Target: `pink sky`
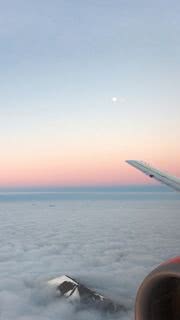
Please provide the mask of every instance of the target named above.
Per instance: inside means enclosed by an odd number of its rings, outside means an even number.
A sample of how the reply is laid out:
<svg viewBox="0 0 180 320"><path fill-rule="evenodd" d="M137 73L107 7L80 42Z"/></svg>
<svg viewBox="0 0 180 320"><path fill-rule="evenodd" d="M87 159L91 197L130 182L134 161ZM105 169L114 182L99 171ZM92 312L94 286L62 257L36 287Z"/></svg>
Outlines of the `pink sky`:
<svg viewBox="0 0 180 320"><path fill-rule="evenodd" d="M180 81L180 52L179 37L180 21L179 17L180 1L173 6L170 1L150 1L148 5L145 1L140 1L138 5L133 1L91 1L70 1L55 1L54 5L49 1L11 1L10 7L7 0L3 2L0 14L1 28L0 32L1 44L1 70L0 74L1 86L0 104L1 108L0 121L1 132L0 137L0 186L61 186L145 184L155 183L125 163L126 159L143 160L158 168L180 176L180 150L179 146L180 136L180 109L179 105L180 97L179 85Z"/></svg>
<svg viewBox="0 0 180 320"><path fill-rule="evenodd" d="M180 176L180 161L177 161L178 157L174 155L170 157L168 153L173 154L174 149L172 145L169 149L169 153L165 150L161 153L155 146L154 154L150 154L152 150L145 146L132 146L127 148L121 147L117 150L112 146L92 145L88 148L84 146L80 146L65 148L58 151L50 149L29 147L14 154L10 151L2 157L0 173L1 177L1 181L0 185L5 187L28 186L96 186L100 185L111 186L134 184L155 184L154 180L150 179L135 169L129 166L125 161L127 159L134 159L147 161L161 170L165 170L172 174Z"/></svg>

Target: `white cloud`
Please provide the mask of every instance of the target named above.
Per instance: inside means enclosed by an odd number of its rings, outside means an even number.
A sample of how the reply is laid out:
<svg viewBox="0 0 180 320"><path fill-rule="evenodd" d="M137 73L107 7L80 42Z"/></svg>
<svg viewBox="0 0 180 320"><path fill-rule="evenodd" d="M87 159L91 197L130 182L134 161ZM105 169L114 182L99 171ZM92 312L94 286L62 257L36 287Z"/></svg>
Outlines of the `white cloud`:
<svg viewBox="0 0 180 320"><path fill-rule="evenodd" d="M53 201L36 201L36 205L33 206L31 201L8 202L1 202L0 219L0 241L1 245L0 254L0 319L7 320L103 320L121 319L126 320L133 319L133 305L137 288L146 274L155 266L163 260L177 254L180 246L179 233L179 223L173 224L179 219L179 201L173 202L169 201L127 200L127 197L120 200L101 200L97 201L77 200L54 200L55 206L49 206ZM93 310L75 310L73 306L59 300L45 285L46 280L63 274L67 274L78 279L83 283L114 299L127 307L127 311L119 315L103 315Z"/></svg>

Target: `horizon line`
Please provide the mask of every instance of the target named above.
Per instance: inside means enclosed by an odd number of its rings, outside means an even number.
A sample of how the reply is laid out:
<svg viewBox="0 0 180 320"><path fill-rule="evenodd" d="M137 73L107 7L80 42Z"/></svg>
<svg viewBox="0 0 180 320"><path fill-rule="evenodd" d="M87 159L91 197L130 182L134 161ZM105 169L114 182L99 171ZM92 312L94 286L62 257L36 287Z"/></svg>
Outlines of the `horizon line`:
<svg viewBox="0 0 180 320"><path fill-rule="evenodd" d="M129 191L172 191L167 187L162 185L152 184L131 184L127 185L120 185L112 186L114 185L108 186L110 185L90 186L87 185L83 186L37 186L32 186L10 187L0 187L0 192L108 192Z"/></svg>

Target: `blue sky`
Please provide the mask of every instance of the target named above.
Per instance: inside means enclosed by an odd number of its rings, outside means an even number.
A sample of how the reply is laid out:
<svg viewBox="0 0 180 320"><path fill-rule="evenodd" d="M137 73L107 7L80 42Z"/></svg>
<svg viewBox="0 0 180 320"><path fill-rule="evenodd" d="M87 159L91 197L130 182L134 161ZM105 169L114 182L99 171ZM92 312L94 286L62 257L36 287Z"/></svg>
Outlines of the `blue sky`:
<svg viewBox="0 0 180 320"><path fill-rule="evenodd" d="M53 159L60 160L61 155L56 153L59 148L65 155L68 144L70 150L77 149L82 155L87 143L90 150L95 153L95 158L104 158L95 150L106 149L107 142L113 146L106 150L106 154L112 152L112 159L117 156L116 151L119 147L121 155L119 162L134 153L138 157L142 157L173 170L175 164L169 159L169 155L180 158L180 154L177 155L177 141L180 137L179 121L180 113L179 103L180 99L179 87L180 75L180 43L179 39L180 23L180 5L179 1L100 1L28 1L7 1L1 3L0 18L1 24L0 33L1 71L0 75L1 87L0 103L1 109L1 146L4 157L4 164L12 156L17 160L22 157L26 160L26 149L28 145L33 155L43 144L44 152L53 154ZM162 144L162 157L156 158L156 154ZM147 143L151 146L149 150L145 150L143 155L142 150ZM111 103L114 96L118 98L117 103ZM137 143L136 153L133 147ZM12 166L12 170L17 170L16 166ZM176 168L176 172L180 173L180 168ZM68 164L72 168L74 164ZM165 163L163 159L168 159Z"/></svg>
<svg viewBox="0 0 180 320"><path fill-rule="evenodd" d="M170 99L178 93L179 67L179 53L180 48L179 37L180 22L179 21L180 5L178 1L121 1L35 1L27 2L14 0L1 4L1 74L2 88L4 93L1 98L7 108L20 108L21 104L26 109L30 105L35 113L40 112L36 108L37 103L42 108L50 105L56 108L61 103L72 106L76 105L76 109L85 107L93 102L98 103L112 95L120 94L124 97L135 98L156 95L159 100L164 89L168 89Z"/></svg>

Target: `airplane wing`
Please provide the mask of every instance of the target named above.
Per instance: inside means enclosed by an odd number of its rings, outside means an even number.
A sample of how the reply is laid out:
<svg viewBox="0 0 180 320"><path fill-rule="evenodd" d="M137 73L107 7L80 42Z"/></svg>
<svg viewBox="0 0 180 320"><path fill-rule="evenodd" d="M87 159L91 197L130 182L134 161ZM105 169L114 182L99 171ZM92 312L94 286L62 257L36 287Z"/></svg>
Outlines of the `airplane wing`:
<svg viewBox="0 0 180 320"><path fill-rule="evenodd" d="M168 174L152 167L148 164L142 161L130 160L126 160L127 163L141 171L147 175L151 178L153 178L167 185L175 190L180 192L180 179L174 176Z"/></svg>

